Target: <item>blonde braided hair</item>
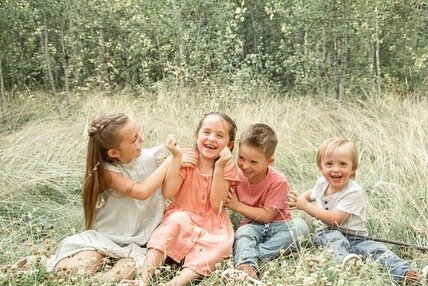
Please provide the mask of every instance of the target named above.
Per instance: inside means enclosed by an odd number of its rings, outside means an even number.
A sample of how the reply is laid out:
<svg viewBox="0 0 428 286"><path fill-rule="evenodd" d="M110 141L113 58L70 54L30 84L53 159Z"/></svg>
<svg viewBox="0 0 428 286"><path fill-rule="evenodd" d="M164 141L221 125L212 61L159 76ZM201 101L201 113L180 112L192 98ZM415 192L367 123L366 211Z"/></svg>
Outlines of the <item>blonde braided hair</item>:
<svg viewBox="0 0 428 286"><path fill-rule="evenodd" d="M88 131L88 134L90 137L95 135L102 131L105 127L109 125L110 122L115 119L115 117L116 116L112 115L113 117L104 119L100 122L93 121L91 126Z"/></svg>

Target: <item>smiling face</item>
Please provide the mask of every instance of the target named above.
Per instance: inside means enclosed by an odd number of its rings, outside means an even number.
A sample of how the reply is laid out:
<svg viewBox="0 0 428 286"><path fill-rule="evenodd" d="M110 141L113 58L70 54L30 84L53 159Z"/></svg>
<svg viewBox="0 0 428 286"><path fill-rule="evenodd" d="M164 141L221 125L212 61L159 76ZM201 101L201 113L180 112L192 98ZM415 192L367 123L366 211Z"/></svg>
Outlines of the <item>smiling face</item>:
<svg viewBox="0 0 428 286"><path fill-rule="evenodd" d="M133 118L129 118L131 119L120 129L119 134L121 141L118 147L110 149L108 153L110 157L114 158L122 163L126 163L135 158L141 155L142 149L142 145L144 141L144 138L141 132L141 128Z"/></svg>
<svg viewBox="0 0 428 286"><path fill-rule="evenodd" d="M261 182L266 176L268 171L268 167L273 163L273 157L266 158L262 149L253 147L244 143L239 144L238 166L242 171L244 175L249 181L252 184L256 184Z"/></svg>
<svg viewBox="0 0 428 286"><path fill-rule="evenodd" d="M348 184L349 179L355 175L355 166L354 166L352 154L346 146L340 146L328 153L324 154L320 161L319 167L322 174L327 180L330 185L330 189L334 192L340 191L342 189Z"/></svg>
<svg viewBox="0 0 428 286"><path fill-rule="evenodd" d="M230 140L229 132L230 128L229 123L224 120L224 119L217 115L210 115L205 117L201 124L196 136L197 136L197 148L201 157L208 159L214 160L218 158L221 150L227 145L230 149L233 145L233 141Z"/></svg>

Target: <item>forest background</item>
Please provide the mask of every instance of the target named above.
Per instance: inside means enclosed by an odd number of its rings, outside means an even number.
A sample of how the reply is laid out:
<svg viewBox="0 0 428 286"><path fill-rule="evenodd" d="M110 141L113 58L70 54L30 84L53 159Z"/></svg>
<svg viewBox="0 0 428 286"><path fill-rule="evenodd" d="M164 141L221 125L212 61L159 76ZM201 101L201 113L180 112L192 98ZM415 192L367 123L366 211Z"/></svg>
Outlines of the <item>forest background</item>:
<svg viewBox="0 0 428 286"><path fill-rule="evenodd" d="M310 187L318 175L314 159L317 146L330 136L344 136L353 140L359 149L361 164L357 179L368 194L368 227L373 236L404 241L416 245L428 245L428 189L428 97L428 7L426 1L351 1L347 0L305 1L254 0L250 1L100 0L1 0L0 5L0 166L0 285L88 285L88 277L61 278L38 267L28 272L19 271L11 264L27 254L50 254L64 237L82 230L81 188L84 171L87 123L97 112L116 110L132 112L146 127L146 146L160 144L169 132L175 133L183 146L192 146L194 128L203 114L213 110L224 111L236 119L240 132L251 123L264 122L276 128L280 142L275 165L287 175L293 189L303 191ZM308 241L299 253L289 256L283 255L262 265L262 279L274 285L392 285L391 281L380 267L369 261L355 269L342 270L332 263L328 252L310 247ZM428 254L413 248L389 245L418 269L428 263ZM220 272L231 265L228 259L212 276L202 281L202 285L221 285ZM164 281L175 269L169 269L155 283ZM316 222L296 211L295 216L302 216L315 228Z"/></svg>

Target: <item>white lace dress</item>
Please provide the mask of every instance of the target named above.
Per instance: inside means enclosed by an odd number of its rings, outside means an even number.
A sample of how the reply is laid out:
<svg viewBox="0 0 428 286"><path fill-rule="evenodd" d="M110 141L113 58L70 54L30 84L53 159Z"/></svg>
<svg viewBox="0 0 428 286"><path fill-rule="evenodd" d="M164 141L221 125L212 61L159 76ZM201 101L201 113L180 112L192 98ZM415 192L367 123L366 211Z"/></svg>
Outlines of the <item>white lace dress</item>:
<svg viewBox="0 0 428 286"><path fill-rule="evenodd" d="M163 219L165 204L160 187L151 197L145 200L139 200L126 196L119 192L112 189L109 189L103 192L97 205L95 226L93 230L88 230L78 234L65 238L60 244L55 254L47 261L47 270L52 271L60 260L64 258L72 256L79 252L86 250L95 250L102 254L114 258L120 258L129 257L134 259L138 269L141 269L144 258L147 252L146 244L150 236L153 231ZM141 156L132 160L126 164L107 164L106 168L111 171L120 173L127 177L136 181L143 180L151 174L161 163L168 156L169 152L165 146L161 145L148 149L144 149Z"/></svg>

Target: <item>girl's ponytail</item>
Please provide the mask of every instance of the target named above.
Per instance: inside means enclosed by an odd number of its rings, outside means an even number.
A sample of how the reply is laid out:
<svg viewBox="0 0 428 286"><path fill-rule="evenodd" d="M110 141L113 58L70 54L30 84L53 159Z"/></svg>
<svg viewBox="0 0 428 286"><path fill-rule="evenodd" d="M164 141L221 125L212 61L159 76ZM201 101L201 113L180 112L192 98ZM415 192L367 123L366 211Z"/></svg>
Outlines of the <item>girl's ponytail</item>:
<svg viewBox="0 0 428 286"><path fill-rule="evenodd" d="M92 122L88 132L89 138L87 150L86 166L85 179L83 185L83 204L85 219L85 229L92 229L94 225L97 203L102 192L108 188L111 179L105 168L105 164L111 161L107 153L109 149L116 148L120 143L121 139L118 134L121 128L127 123L129 119L128 115L121 113L109 113L98 115Z"/></svg>
<svg viewBox="0 0 428 286"><path fill-rule="evenodd" d="M85 219L85 229L92 229L95 216L95 211L98 200L101 193L106 187L106 181L105 177L107 173L105 172L103 158L99 147L97 146L93 137L89 138L88 146L86 168L84 185L83 186L83 203Z"/></svg>

